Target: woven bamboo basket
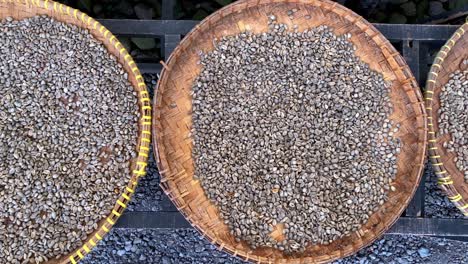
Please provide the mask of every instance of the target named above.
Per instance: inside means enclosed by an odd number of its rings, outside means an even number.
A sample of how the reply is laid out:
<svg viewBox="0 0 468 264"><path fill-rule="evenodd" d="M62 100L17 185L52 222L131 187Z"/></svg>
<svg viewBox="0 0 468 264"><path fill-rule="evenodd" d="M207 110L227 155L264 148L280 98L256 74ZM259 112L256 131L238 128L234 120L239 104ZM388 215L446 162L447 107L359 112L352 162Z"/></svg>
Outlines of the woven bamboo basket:
<svg viewBox="0 0 468 264"><path fill-rule="evenodd" d="M88 30L95 38L102 42L109 52L116 57L118 61L123 67L128 74L128 78L138 95L138 103L141 117L139 124L137 148L138 156L130 162L132 176L130 181L122 192L114 207L115 208L103 208L103 210L110 210L110 214L98 223L98 228L84 241L82 245L76 245L77 248L68 255L58 259L50 260L47 264L66 263L76 263L84 257L110 230L125 209L135 190L139 178L145 175L151 136L151 104L144 80L139 71L135 63L123 46L114 35L98 22L80 11L52 1L44 0L0 0L0 19L11 17L18 20L39 15L46 15L62 22L75 25Z"/></svg>
<svg viewBox="0 0 468 264"><path fill-rule="evenodd" d="M389 42L372 25L356 14L335 2L324 0L259 0L241 0L222 9L205 19L190 32L171 55L162 72L155 101L153 119L154 138L153 142L158 166L162 176L161 185L166 193L189 222L206 238L221 249L244 260L260 263L323 263L350 255L372 242L385 232L403 212L419 183L426 151L426 120L423 97L413 76L404 60ZM236 242L221 218L216 207L207 198L199 182L193 178L194 164L191 154L193 144L190 133L192 126L191 112L192 106L191 89L194 81L201 70L199 51L207 52L213 49L213 40L224 36L238 34L247 30L257 33L266 32L268 28L268 16L274 14L278 22L287 24L290 29L295 23L300 31L321 25L326 25L339 35L351 32L351 40L357 48L356 54L374 70L380 72L391 85L390 94L395 111L390 118L402 126L397 135L403 144L398 159L398 170L396 178L392 185L396 188L396 192L390 192L389 198L361 229L349 236L338 240L330 244L309 246L303 254L287 255L273 248L258 248L253 250L244 242ZM297 9L292 19L286 12L292 9ZM281 232L272 237L281 236Z"/></svg>
<svg viewBox="0 0 468 264"><path fill-rule="evenodd" d="M426 86L425 96L428 124L429 157L434 168L438 181L439 185L449 198L462 212L466 216L468 216L468 185L464 180L464 173L457 168L454 161L456 154L447 151L443 144L449 140L452 135L446 134L442 135L439 131L438 120L438 111L440 107L440 100L439 96L442 88L448 82L450 74L458 70L466 70L468 67L468 18L467 22L461 26L447 42L438 53L430 70Z"/></svg>

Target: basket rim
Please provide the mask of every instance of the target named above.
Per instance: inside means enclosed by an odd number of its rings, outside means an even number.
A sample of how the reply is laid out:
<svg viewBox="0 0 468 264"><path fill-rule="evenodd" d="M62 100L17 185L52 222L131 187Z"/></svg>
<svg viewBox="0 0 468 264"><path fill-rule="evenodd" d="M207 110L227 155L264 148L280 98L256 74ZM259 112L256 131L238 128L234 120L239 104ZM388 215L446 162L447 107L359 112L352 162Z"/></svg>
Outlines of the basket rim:
<svg viewBox="0 0 468 264"><path fill-rule="evenodd" d="M218 250L224 250L237 257L243 260L259 263L277 263L278 260L270 258L257 256L235 249L204 232L202 228L180 207L177 201L180 197L174 193L165 183L169 180L168 172L160 157L165 155L164 151L159 144L161 140L161 135L156 126L159 123L158 102L161 98L161 92L164 88L164 84L167 82L166 77L170 74L171 68L171 62L185 49L184 45L189 37L211 24L210 20L217 17L221 18L233 13L241 11L253 6L264 5L271 3L293 3L310 4L329 12L334 12L336 7L340 7L346 11L344 15L339 14L340 17L350 20L361 29L367 27L367 33L373 37L381 37L392 59L403 62L399 66L411 75L406 80L414 91L418 102L413 104L421 111L423 117L421 123L423 131L427 129L426 114L423 97L418 85L405 60L401 55L380 32L369 22L351 10L333 1L325 0L240 0L222 8L206 18L194 27L185 37L171 54L164 65L155 92L153 122L153 128L155 132L153 135L153 146L156 163L161 176L161 187L189 223L205 238L220 249ZM375 235L368 244L363 244L356 250L340 256L332 256L328 259L318 260L318 264L349 256L353 254L364 247L369 245L376 240L396 222L409 203L417 188L421 179L422 173L424 167L425 155L421 154L417 162L417 178L410 194L406 198L405 202L400 208L399 213L394 216L388 226L383 230ZM427 133L422 133L421 141L427 142ZM423 144L420 152L425 153L427 144ZM295 263L300 260L299 258L287 259Z"/></svg>
<svg viewBox="0 0 468 264"><path fill-rule="evenodd" d="M447 168L443 162L443 153L439 149L445 150L445 148L437 138L438 133L439 135L438 127L436 128L433 123L433 119L438 118L438 113L431 108L439 98L435 98L434 91L439 80L438 75L447 56L453 51L452 49L461 39L468 37L465 35L468 30L468 16L466 22L460 26L438 52L435 58L428 74L428 78L426 82L426 88L425 95L426 109L428 113L427 117L428 127L428 147L429 159L435 171L435 174L438 180L438 184L451 202L466 216L468 216L468 197L464 197L458 186L454 183L452 175L448 172ZM439 83L441 87L447 83Z"/></svg>
<svg viewBox="0 0 468 264"><path fill-rule="evenodd" d="M98 226L86 239L81 241L83 245L70 251L58 259L45 262L48 263L70 263L75 264L85 257L110 230L122 214L131 199L140 178L146 174L146 168L148 160L151 137L151 126L152 118L151 103L145 82L135 62L120 41L107 29L98 21L84 13L68 6L51 0L3 0L0 4L13 6L18 9L37 9L46 13L31 12L31 17L35 15L47 15L60 22L79 27L85 29L106 48L107 52L117 58L117 62L128 75L127 79L137 95L137 101L140 117L138 121L138 127L137 148L134 150L138 153L137 157L130 161L130 171L131 177L112 208L106 208L105 210L111 209L111 213L98 222ZM74 21L70 22L65 21L65 17ZM136 83L130 81L132 77Z"/></svg>

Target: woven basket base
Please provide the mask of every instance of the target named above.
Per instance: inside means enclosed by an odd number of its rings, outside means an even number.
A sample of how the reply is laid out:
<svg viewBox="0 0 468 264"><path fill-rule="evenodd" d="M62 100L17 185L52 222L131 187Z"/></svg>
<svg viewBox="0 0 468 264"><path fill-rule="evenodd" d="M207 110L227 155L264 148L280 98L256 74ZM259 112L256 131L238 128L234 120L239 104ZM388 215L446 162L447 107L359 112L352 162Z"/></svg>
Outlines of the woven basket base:
<svg viewBox="0 0 468 264"><path fill-rule="evenodd" d="M468 66L468 21L458 29L437 55L430 72L426 87L426 94L425 96L428 115L429 133L429 156L435 170L438 180L439 185L449 198L462 212L466 216L468 216L468 185L464 179L464 173L458 169L454 161L457 154L449 152L443 146L444 142L450 141L451 136L447 134L440 135L438 123L438 112L440 108L440 95L442 87L446 85L452 73L458 70L467 70Z"/></svg>
<svg viewBox="0 0 468 264"><path fill-rule="evenodd" d="M294 0L284 1L265 0L261 1L239 1L217 12L206 19L187 35L172 55L167 63L167 69L162 71L154 110L155 154L162 177L162 187L185 217L208 239L220 248L243 259L265 263L308 263L329 261L353 254L361 248L369 244L385 232L402 213L418 185L422 171L426 144L426 119L422 96L414 78L404 60L389 42L369 23L347 9L331 1L321 0L310 1ZM207 198L199 182L193 178L194 166L191 155L192 143L190 132L192 127L191 114L191 88L194 80L201 70L199 51L207 52L213 49L213 39L228 35L235 35L247 30L259 33L268 31L268 16L274 14L279 22L287 24L290 29L295 23L300 31L321 25L328 25L337 35L351 33L351 40L357 48L356 54L374 70L380 72L391 85L390 94L395 110L390 118L402 126L396 136L400 138L402 143L401 152L398 157L398 173L393 184L397 191L389 193L389 199L369 220L360 230L347 237L338 240L328 245L309 246L303 254L285 255L281 251L270 248L261 248L253 250L245 243L237 243L219 215L217 209ZM297 9L292 18L287 15L287 10Z"/></svg>
<svg viewBox="0 0 468 264"><path fill-rule="evenodd" d="M113 208L103 208L103 210L111 210L112 213L98 223L98 229L87 237L81 246L68 255L61 258L48 261L47 264L64 263L76 263L86 255L109 231L123 212L134 192L139 178L145 175L145 168L147 164L151 135L151 106L149 96L143 79L134 61L117 38L98 22L85 14L79 11L64 5L52 1L36 0L0 0L0 20L9 17L19 20L40 15L46 15L64 23L71 24L86 29L107 48L108 52L115 56L124 69L128 74L128 78L138 96L138 104L142 118L139 122L139 130L137 148L138 157L131 161L132 178L124 190Z"/></svg>

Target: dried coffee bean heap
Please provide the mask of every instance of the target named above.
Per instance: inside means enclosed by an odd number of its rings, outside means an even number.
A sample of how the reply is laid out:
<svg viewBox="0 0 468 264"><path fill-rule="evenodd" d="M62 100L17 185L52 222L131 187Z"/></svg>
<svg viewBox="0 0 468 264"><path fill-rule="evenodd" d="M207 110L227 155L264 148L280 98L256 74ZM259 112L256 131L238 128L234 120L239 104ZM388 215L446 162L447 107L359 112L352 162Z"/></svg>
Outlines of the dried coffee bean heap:
<svg viewBox="0 0 468 264"><path fill-rule="evenodd" d="M108 53L105 47L86 30L59 22L47 17L34 17L18 21L8 18L0 22L0 263L38 263L67 254L78 247L87 236L97 228L97 222L110 213L119 195L130 178L130 161L135 155L138 132L138 114L137 96L127 79L127 75L114 57Z"/></svg>
<svg viewBox="0 0 468 264"><path fill-rule="evenodd" d="M358 230L373 212L386 201L391 180L396 176L396 159L400 145L393 135L399 130L388 118L392 111L388 86L381 75L373 71L354 54L355 47L348 41L349 35L336 36L326 27L322 26L302 32L291 31L284 25L270 21L270 31L262 34L245 33L220 39L213 51L201 55L203 68L193 85L193 128L195 176L199 178L207 196L216 204L223 219L237 239L246 241L254 248L265 246L275 247L285 252L303 251L308 244L328 243ZM271 237L271 231L284 225L284 240L278 241Z"/></svg>
<svg viewBox="0 0 468 264"><path fill-rule="evenodd" d="M468 139L467 135L468 127L468 71L458 71L452 74L447 84L443 87L440 96L441 105L439 111L439 118L438 120L441 134L451 134L451 140L447 142L444 142L444 146L449 152L453 152L457 154L455 161L457 168L464 173L465 182L468 182Z"/></svg>

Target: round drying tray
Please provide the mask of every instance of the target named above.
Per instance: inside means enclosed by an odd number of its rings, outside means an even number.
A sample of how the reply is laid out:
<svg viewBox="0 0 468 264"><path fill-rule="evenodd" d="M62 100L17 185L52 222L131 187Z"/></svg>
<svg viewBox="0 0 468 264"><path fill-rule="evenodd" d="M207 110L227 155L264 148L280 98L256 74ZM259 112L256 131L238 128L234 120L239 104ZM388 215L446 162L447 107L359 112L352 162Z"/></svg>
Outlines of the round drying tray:
<svg viewBox="0 0 468 264"><path fill-rule="evenodd" d="M426 150L426 120L423 97L413 76L404 60L391 44L372 25L356 14L335 2L324 0L305 1L301 0L268 0L258 1L242 0L230 5L211 15L194 28L179 45L170 57L162 72L154 105L154 143L156 159L162 176L161 186L189 222L206 238L221 249L245 260L261 263L304 263L327 262L353 254L382 235L401 215L419 184ZM268 31L268 15L275 15L278 22L287 24L290 29L295 23L300 31L321 25L328 25L337 35L351 33L351 41L356 47L356 54L374 70L380 72L391 85L390 96L395 109L390 118L396 123L401 125L400 130L397 134L402 144L401 152L398 157L398 169L396 179L393 184L397 191L389 193L389 200L380 207L360 229L351 235L335 241L330 244L309 246L304 253L289 255L272 248L260 248L253 250L244 242L237 242L220 216L217 209L206 196L198 180L194 179L194 163L192 159L192 140L190 131L192 127L192 84L201 70L199 51L207 52L213 50L213 40L247 31L259 33ZM293 16L288 16L288 10L297 9Z"/></svg>
<svg viewBox="0 0 468 264"><path fill-rule="evenodd" d="M464 172L459 170L456 166L454 159L457 153L448 152L443 143L449 141L451 136L448 134L440 134L438 123L438 111L440 107L440 94L442 89L449 80L450 75L457 70L466 70L468 67L468 22L465 22L453 35L445 44L438 53L430 70L426 86L425 96L428 124L429 157L434 168L438 181L439 185L449 198L462 212L466 216L468 216L468 184L464 179Z"/></svg>
<svg viewBox="0 0 468 264"><path fill-rule="evenodd" d="M70 252L70 254L59 259L47 261L47 264L63 263L76 263L84 257L109 231L126 208L127 204L135 190L139 178L144 175L148 159L151 134L151 104L144 80L139 71L135 63L123 46L114 35L98 22L87 15L77 10L53 1L44 0L4 0L0 2L0 19L10 17L19 20L39 15L46 15L55 19L58 21L74 25L88 30L97 40L101 41L110 53L115 56L128 74L129 80L137 93L140 116L137 148L138 156L131 163L131 169L132 177L113 208L103 208L111 211L110 215L99 222L98 227L93 233L88 236L81 246Z"/></svg>

